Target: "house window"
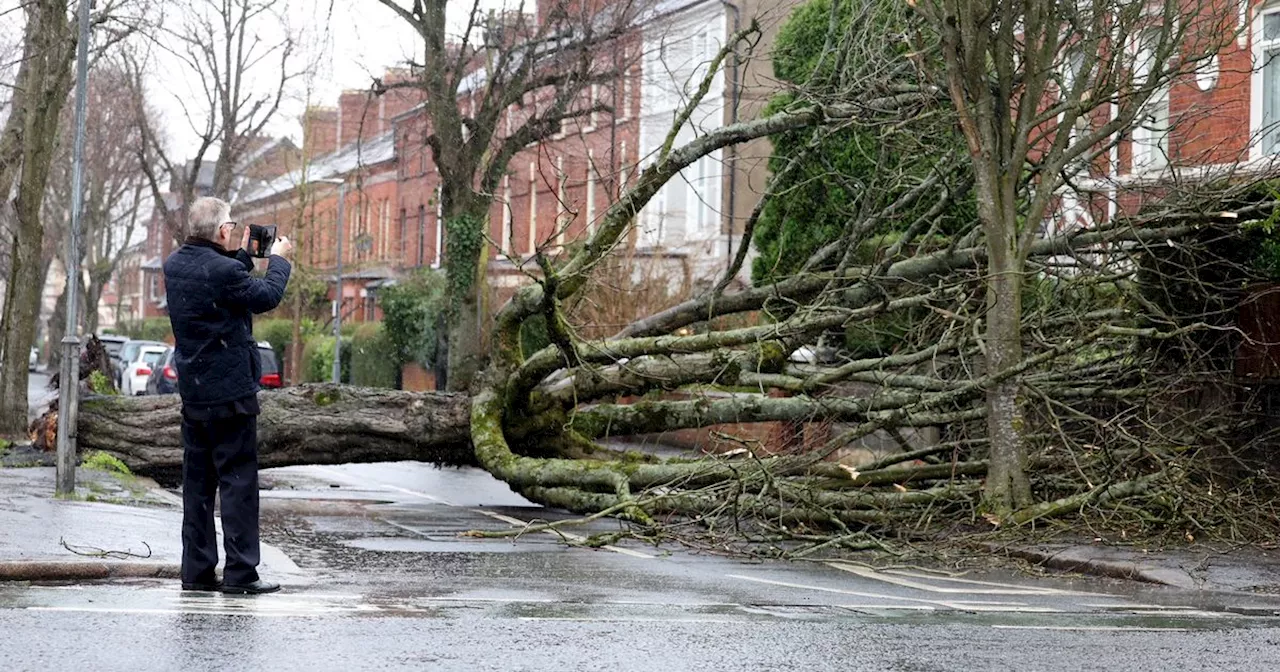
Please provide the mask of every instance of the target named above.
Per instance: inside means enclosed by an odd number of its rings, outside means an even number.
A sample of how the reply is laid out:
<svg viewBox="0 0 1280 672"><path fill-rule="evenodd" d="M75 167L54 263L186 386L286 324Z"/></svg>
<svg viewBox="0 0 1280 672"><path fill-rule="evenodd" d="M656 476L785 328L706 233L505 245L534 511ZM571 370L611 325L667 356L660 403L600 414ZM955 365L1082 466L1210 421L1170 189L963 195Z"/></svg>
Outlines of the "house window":
<svg viewBox="0 0 1280 672"><path fill-rule="evenodd" d="M599 97L598 84L592 83L589 89L588 108L590 111L588 115L588 124L584 131L591 131L596 128L598 121L598 113L596 109Z"/></svg>
<svg viewBox="0 0 1280 672"><path fill-rule="evenodd" d="M633 92L633 87L631 73L627 71L622 74L623 83L622 100L621 104L622 108L620 119L625 120L629 119L631 115Z"/></svg>
<svg viewBox="0 0 1280 672"><path fill-rule="evenodd" d="M155 273L151 273L149 276L149 299L154 302L160 300L159 291L159 276Z"/></svg>
<svg viewBox="0 0 1280 672"><path fill-rule="evenodd" d="M398 238L400 242L399 256L401 265L405 265L407 261L406 257L409 247L407 223L407 209L401 208L399 214L399 234Z"/></svg>
<svg viewBox="0 0 1280 672"><path fill-rule="evenodd" d="M509 255L513 250L514 246L510 240L513 234L513 213L511 200L512 196L510 181L510 174L503 177L503 188L504 192L503 201L503 226L501 234L501 238L498 242L499 248L502 253Z"/></svg>
<svg viewBox="0 0 1280 672"><path fill-rule="evenodd" d="M1258 20L1260 24L1260 31L1255 31L1254 52L1255 59L1254 80L1255 87L1261 94L1261 117L1256 131L1261 134L1261 149L1263 154L1271 155L1280 153L1280 7L1272 7L1270 11L1263 12Z"/></svg>
<svg viewBox="0 0 1280 672"><path fill-rule="evenodd" d="M528 227L527 256L532 256L536 253L537 219L537 166L536 162L529 163L529 202L530 206Z"/></svg>
<svg viewBox="0 0 1280 672"><path fill-rule="evenodd" d="M620 143L619 153L620 175L619 185L620 184L619 194L626 190L628 181L627 152L627 144L625 140Z"/></svg>
<svg viewBox="0 0 1280 672"><path fill-rule="evenodd" d="M442 187L437 186L435 193L436 210L435 214L436 220L436 234L435 257L433 267L439 268L442 262L444 247L444 222L442 216L443 209L442 204Z"/></svg>
<svg viewBox="0 0 1280 672"><path fill-rule="evenodd" d="M425 215L425 206L420 204L417 211L418 229L418 243L417 266L423 265L425 258L426 224Z"/></svg>
<svg viewBox="0 0 1280 672"><path fill-rule="evenodd" d="M572 218L570 214L567 201L566 186L567 178L564 168L563 156L556 159L557 183L557 209L558 213L556 222L555 245L559 246L563 244L565 232Z"/></svg>
<svg viewBox="0 0 1280 672"><path fill-rule="evenodd" d="M1167 166L1169 145L1169 85L1162 82L1151 94L1139 114L1132 135L1133 157L1133 168L1134 172L1159 170ZM1140 36L1134 63L1133 84L1134 88L1146 88L1152 80L1166 77L1164 66L1156 61L1159 35L1149 33Z"/></svg>
<svg viewBox="0 0 1280 672"><path fill-rule="evenodd" d="M587 230L589 235L594 233L596 224L595 220L596 216L595 205L596 169L594 158L594 153L592 149L588 149L587 160L586 208Z"/></svg>

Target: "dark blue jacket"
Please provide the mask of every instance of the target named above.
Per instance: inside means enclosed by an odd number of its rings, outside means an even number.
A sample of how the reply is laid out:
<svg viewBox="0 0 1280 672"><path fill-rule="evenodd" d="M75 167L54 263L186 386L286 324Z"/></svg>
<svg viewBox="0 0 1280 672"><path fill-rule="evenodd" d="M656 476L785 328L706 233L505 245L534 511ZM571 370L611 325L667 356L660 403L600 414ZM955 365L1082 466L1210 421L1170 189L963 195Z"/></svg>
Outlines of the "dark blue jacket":
<svg viewBox="0 0 1280 672"><path fill-rule="evenodd" d="M175 340L174 364L177 368L179 393L185 405L206 406L230 402L254 396L258 392L261 367L252 330L252 314L272 310L281 302L291 270L290 264L283 257L271 256L265 278L252 277L253 260L243 249L231 254L210 241L190 239L164 263L167 304Z"/></svg>

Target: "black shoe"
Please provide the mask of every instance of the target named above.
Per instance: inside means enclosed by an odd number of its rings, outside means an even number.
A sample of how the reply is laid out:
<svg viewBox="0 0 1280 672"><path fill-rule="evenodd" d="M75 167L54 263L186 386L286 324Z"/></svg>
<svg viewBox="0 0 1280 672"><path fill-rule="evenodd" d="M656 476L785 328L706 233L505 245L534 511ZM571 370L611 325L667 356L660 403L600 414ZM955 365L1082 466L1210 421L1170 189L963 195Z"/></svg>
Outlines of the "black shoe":
<svg viewBox="0 0 1280 672"><path fill-rule="evenodd" d="M182 591L192 591L215 592L221 591L224 588L222 582L214 582L210 583L206 582L196 582L192 583L182 582Z"/></svg>
<svg viewBox="0 0 1280 672"><path fill-rule="evenodd" d="M252 595L270 593L280 590L280 584L257 580L251 583L242 585L225 584L220 588L224 594L248 594Z"/></svg>

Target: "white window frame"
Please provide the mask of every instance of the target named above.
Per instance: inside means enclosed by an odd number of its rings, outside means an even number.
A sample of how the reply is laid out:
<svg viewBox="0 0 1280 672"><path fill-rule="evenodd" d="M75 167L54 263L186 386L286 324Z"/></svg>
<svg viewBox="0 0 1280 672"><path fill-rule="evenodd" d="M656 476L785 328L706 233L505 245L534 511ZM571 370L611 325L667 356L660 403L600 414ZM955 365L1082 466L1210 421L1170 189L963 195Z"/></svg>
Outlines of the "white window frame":
<svg viewBox="0 0 1280 672"><path fill-rule="evenodd" d="M529 163L529 209L528 238L526 248L526 256L532 257L536 254L537 214L537 164L535 160Z"/></svg>
<svg viewBox="0 0 1280 672"><path fill-rule="evenodd" d="M618 122L628 121L631 117L633 90L632 72L628 67L622 74L622 79L621 114L616 114L615 117Z"/></svg>
<svg viewBox="0 0 1280 672"><path fill-rule="evenodd" d="M599 97L598 84L593 82L589 87L588 108L590 111L587 115L587 122L583 129L583 132L591 132L597 129L598 121L598 113L595 109Z"/></svg>
<svg viewBox="0 0 1280 672"><path fill-rule="evenodd" d="M499 245L499 249L501 253L509 258L513 252L514 245L512 239L514 222L513 221L512 194L510 182L510 174L504 176L503 181L503 223Z"/></svg>
<svg viewBox="0 0 1280 672"><path fill-rule="evenodd" d="M1264 40L1265 19L1269 16L1280 15L1280 3L1272 2L1267 5L1259 7L1254 11L1250 34L1252 45L1251 53L1252 61L1251 75L1250 126L1250 158L1256 160L1268 155L1265 151L1266 138L1264 114L1265 100L1265 76L1266 54L1269 50L1276 53L1276 58L1280 58L1280 37L1270 40ZM1280 117L1273 123L1276 127L1273 132L1280 136ZM1277 150L1273 153L1280 156L1280 137L1277 137Z"/></svg>
<svg viewBox="0 0 1280 672"><path fill-rule="evenodd" d="M557 196L557 209L556 228L554 243L557 248L563 246L566 232L569 225L572 220L567 201L567 176L564 169L564 158L561 156L556 159Z"/></svg>
<svg viewBox="0 0 1280 672"><path fill-rule="evenodd" d="M444 234L443 236L444 223L442 217L443 212L442 199L442 186L438 186L435 190L436 208L436 243L433 268L440 268L443 257L443 252Z"/></svg>
<svg viewBox="0 0 1280 672"><path fill-rule="evenodd" d="M594 150L589 148L587 154L586 213L586 228L589 236L594 234L596 224L595 220L596 214L595 200L596 178L596 170L594 154Z"/></svg>
<svg viewBox="0 0 1280 672"><path fill-rule="evenodd" d="M1139 113L1131 132L1131 173L1159 172L1168 167L1171 124L1171 83L1167 82L1153 92ZM1135 39L1132 49L1134 70L1132 81L1134 87L1145 87L1153 69L1159 69L1154 61L1154 54L1148 59L1144 58L1144 52L1155 50L1157 45L1150 45L1144 40L1145 34L1139 34ZM1161 105L1164 107L1165 125L1163 129L1146 125L1142 120L1148 118L1152 110Z"/></svg>

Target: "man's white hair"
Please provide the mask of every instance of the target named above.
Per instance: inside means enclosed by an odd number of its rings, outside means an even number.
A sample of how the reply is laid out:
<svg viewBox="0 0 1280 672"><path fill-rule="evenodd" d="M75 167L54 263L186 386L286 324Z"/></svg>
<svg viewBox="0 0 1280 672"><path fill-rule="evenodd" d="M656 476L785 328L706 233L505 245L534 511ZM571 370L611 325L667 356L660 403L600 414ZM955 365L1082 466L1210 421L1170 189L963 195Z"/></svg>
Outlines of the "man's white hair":
<svg viewBox="0 0 1280 672"><path fill-rule="evenodd" d="M230 221L230 205L223 200L211 197L203 197L196 200L189 209L189 220L190 232L192 236L212 241L216 239L219 226Z"/></svg>

